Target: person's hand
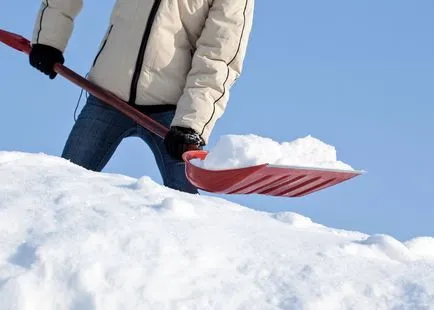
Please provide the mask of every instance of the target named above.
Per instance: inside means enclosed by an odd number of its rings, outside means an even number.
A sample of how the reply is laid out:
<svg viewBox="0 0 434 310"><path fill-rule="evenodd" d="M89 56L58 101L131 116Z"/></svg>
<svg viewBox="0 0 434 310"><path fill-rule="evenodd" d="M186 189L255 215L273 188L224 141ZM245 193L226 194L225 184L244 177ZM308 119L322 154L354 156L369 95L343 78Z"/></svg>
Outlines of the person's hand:
<svg viewBox="0 0 434 310"><path fill-rule="evenodd" d="M182 154L187 151L192 150L200 150L205 143L199 134L194 131L193 129L175 126L172 126L169 131L164 140L165 147L170 155L175 159L182 160Z"/></svg>
<svg viewBox="0 0 434 310"><path fill-rule="evenodd" d="M49 76L50 79L54 79L57 74L54 70L54 66L57 62L63 64L64 60L63 53L59 50L53 47L47 45L39 44L34 44L30 53L29 58L30 64L37 69L45 74Z"/></svg>

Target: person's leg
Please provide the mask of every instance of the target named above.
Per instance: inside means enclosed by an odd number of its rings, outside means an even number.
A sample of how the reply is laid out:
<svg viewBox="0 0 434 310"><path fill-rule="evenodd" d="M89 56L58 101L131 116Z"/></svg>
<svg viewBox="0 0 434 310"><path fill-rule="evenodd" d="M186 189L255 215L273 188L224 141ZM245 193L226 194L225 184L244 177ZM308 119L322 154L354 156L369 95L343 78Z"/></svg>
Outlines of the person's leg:
<svg viewBox="0 0 434 310"><path fill-rule="evenodd" d="M164 185L173 189L194 194L198 194L198 189L189 182L185 174L185 163L181 161L172 158L167 152L164 144L164 140L158 136L150 132L143 127L139 127L139 136L148 144L154 155L164 183ZM167 112L155 113L149 114L150 117L168 128L175 114L175 111L169 111Z"/></svg>
<svg viewBox="0 0 434 310"><path fill-rule="evenodd" d="M136 130L135 122L130 119L114 108L106 104L95 97L89 96L86 104L83 108L69 135L62 154L62 157L70 161L87 169L95 171L101 171L110 159L123 138L132 135Z"/></svg>

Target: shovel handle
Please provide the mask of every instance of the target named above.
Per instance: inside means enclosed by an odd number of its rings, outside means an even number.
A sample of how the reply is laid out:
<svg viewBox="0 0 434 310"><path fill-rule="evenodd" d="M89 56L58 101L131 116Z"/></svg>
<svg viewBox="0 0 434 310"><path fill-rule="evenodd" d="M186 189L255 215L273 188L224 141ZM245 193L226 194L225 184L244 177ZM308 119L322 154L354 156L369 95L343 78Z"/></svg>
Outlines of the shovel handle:
<svg viewBox="0 0 434 310"><path fill-rule="evenodd" d="M77 85L91 94L122 112L140 125L162 138L166 136L168 129L164 126L134 108L126 102L116 96L112 93L94 84L60 63L57 63L54 67L54 71L68 80ZM28 54L31 52L31 45L30 41L20 35L5 31L0 29L0 41L9 46L21 52Z"/></svg>

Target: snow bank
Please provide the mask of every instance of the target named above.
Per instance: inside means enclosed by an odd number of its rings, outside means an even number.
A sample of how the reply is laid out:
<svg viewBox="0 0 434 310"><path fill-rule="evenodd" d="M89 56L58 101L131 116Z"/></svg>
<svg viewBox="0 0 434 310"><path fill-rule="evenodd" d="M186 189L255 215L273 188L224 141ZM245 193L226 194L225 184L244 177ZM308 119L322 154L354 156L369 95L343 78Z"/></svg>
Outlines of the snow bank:
<svg viewBox="0 0 434 310"><path fill-rule="evenodd" d="M434 259L434 238L430 237L420 237L411 240L405 243L406 245L413 254L421 258L430 258Z"/></svg>
<svg viewBox="0 0 434 310"><path fill-rule="evenodd" d="M350 166L337 160L336 152L336 148L310 136L300 138L291 142L278 143L269 138L265 138L254 135L228 135L222 136L203 161L193 159L192 163L200 167L211 170L217 170L246 167L247 166L263 164L265 163L278 165L323 168L345 170L355 170Z"/></svg>
<svg viewBox="0 0 434 310"><path fill-rule="evenodd" d="M219 198L185 194L162 187L147 177L136 179L123 176L89 172L61 159L38 154L0 152L0 310L51 310L174 309L178 310L237 309L259 310L286 309L330 310L341 309L434 309L434 250L432 238L417 238L404 243L385 235L370 236L360 233L333 229L315 223L310 219L291 212L274 214L255 211Z"/></svg>

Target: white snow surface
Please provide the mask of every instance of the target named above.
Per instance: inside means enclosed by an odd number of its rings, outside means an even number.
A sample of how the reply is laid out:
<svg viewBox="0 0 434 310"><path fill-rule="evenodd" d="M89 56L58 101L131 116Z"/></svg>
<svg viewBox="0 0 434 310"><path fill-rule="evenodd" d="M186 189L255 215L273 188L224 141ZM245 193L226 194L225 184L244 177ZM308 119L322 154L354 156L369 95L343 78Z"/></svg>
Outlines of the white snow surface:
<svg viewBox="0 0 434 310"><path fill-rule="evenodd" d="M220 137L215 146L211 148L207 156L203 161L195 159L191 161L195 166L210 170L219 170L245 167L262 164L266 164L286 166L321 168L354 171L351 166L341 161L337 161L337 153L335 147L309 135L290 142L279 143L269 138L262 137L251 134L247 135L227 135Z"/></svg>
<svg viewBox="0 0 434 310"><path fill-rule="evenodd" d="M289 212L275 214L256 211L219 198L186 194L160 186L148 177L137 179L119 175L90 172L59 158L40 154L0 152L0 310L51 310L174 309L178 310L237 309L250 310L293 309L330 310L343 309L434 309L434 238L421 237L403 243L387 235L370 235L325 227L301 215Z"/></svg>

